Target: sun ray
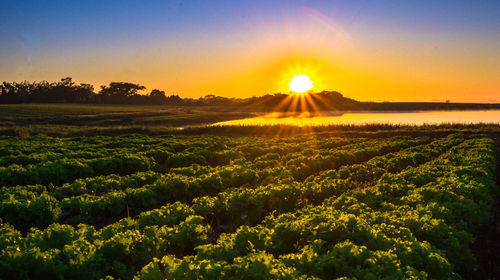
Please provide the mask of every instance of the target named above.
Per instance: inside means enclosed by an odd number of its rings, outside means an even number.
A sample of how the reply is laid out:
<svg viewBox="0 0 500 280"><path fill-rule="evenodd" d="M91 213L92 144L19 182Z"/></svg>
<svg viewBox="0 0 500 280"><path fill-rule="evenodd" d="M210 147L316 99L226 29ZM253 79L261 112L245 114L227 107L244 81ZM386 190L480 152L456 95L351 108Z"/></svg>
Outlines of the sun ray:
<svg viewBox="0 0 500 280"><path fill-rule="evenodd" d="M312 109L312 110L315 114L322 115L321 110L318 105L318 104L322 104L320 102L322 102L320 98L316 95L318 94L309 94L305 96L305 97L310 105ZM314 100L318 100L319 102L318 102Z"/></svg>
<svg viewBox="0 0 500 280"><path fill-rule="evenodd" d="M321 115L321 111L323 107L321 98L316 94L312 92L313 88L321 88L321 79L317 74L316 69L306 65L296 65L293 67L289 67L281 83L283 90L287 85L288 94L278 94L270 96L271 100L275 97L276 104L273 110L274 112L263 117L263 122L266 123L266 116L272 116L275 118L284 118L285 124L274 127L271 125L260 132L266 135L273 134L278 137L287 136L298 130L305 134L314 130L306 124L303 120L312 116ZM315 81L320 81L317 85ZM272 124L271 119L269 124Z"/></svg>

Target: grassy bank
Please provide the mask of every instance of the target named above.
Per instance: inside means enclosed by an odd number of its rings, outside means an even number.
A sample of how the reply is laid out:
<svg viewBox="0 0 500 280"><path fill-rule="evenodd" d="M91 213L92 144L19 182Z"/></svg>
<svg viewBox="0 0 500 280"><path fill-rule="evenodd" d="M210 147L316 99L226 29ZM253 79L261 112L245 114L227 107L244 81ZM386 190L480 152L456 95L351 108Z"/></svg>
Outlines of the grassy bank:
<svg viewBox="0 0 500 280"><path fill-rule="evenodd" d="M496 124L478 124L474 125L454 124L426 125L419 126L405 125L377 124L355 125L335 125L315 127L273 126L193 126L182 129L167 126L135 125L107 126L95 126L89 125L85 126L73 125L53 125L55 124L43 125L36 124L34 125L14 125L0 126L0 135L7 136L22 136L44 135L56 137L69 137L92 136L102 135L113 136L135 133L153 136L157 136L169 134L174 135L200 135L198 134L233 136L285 136L302 135L314 133L319 134L359 135L390 134L404 133L413 134L424 134L437 133L446 134L455 132L470 133L477 133L500 134L500 125Z"/></svg>
<svg viewBox="0 0 500 280"><path fill-rule="evenodd" d="M28 126L37 125L94 126L119 126L123 125L132 126L156 126L177 127L191 125L207 124L217 122L245 118L253 115L249 113L233 112L228 112L218 107L183 107L161 106L111 105L91 105L69 104L2 104L0 107L0 123L2 127Z"/></svg>
<svg viewBox="0 0 500 280"><path fill-rule="evenodd" d="M113 136L134 133L155 136L168 134L183 135L209 134L214 135L237 136L282 136L299 135L313 133L321 133L345 135L361 135L386 134L391 135L397 133L418 134L463 132L496 134L500 133L500 124L466 124L412 125L377 124L351 125L344 124L307 127L284 125L254 126L208 126L213 123L250 117L253 113L230 112L226 107L183 107L161 106L121 105L45 104L1 104L0 109L0 135L16 136L45 135L57 137L71 137L105 135Z"/></svg>

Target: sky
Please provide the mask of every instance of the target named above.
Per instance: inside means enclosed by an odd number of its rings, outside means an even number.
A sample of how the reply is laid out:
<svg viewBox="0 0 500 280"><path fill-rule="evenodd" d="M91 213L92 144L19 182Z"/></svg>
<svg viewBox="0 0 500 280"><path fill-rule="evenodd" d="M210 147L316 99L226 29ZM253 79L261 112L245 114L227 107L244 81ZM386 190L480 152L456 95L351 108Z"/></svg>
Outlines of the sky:
<svg viewBox="0 0 500 280"><path fill-rule="evenodd" d="M91 83L98 91L100 86L117 80L138 83L147 87L146 92L156 88L183 97L200 97L209 94L230 97L249 97L288 91L288 83L295 74L309 75L314 84L314 91L333 90L360 101L413 101L500 102L500 1L420 0L390 1L386 0L370 1L312 1L300 0L262 1L203 1L199 0L179 1L170 0L156 1L101 0L97 1L2 1L0 12L0 81L57 81L61 78L69 76L79 83Z"/></svg>

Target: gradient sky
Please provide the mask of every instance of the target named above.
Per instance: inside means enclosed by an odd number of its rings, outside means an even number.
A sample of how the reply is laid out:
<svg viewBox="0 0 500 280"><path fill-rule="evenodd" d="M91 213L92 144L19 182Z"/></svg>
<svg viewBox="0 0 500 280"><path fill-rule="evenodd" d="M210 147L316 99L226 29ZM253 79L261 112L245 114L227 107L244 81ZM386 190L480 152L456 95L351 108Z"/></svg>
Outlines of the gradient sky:
<svg viewBox="0 0 500 280"><path fill-rule="evenodd" d="M198 97L210 94L225 96L246 97L286 91L290 77L301 72L310 75L314 82L315 90L336 90L348 97L364 101L442 101L448 99L455 102L500 102L500 1L416 1L304 1L195 1L25 1L2 1L0 12L0 81L42 80L57 81L62 77L71 76L77 82L89 82L97 88L112 81L125 81L143 84L150 90L156 88L185 97Z"/></svg>

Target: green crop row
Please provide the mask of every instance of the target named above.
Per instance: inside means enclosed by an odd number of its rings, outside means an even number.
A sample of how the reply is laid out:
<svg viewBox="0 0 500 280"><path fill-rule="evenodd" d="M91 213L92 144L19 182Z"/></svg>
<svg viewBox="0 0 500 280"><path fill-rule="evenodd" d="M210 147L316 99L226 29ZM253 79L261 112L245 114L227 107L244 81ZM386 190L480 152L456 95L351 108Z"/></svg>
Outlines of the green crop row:
<svg viewBox="0 0 500 280"><path fill-rule="evenodd" d="M16 164L21 166L42 164L51 161L77 159L90 159L100 157L109 157L117 154L130 153L134 154L146 150L152 155L169 153L173 154L185 151L191 152L200 151L206 156L211 156L211 152L231 149L242 153L249 160L254 160L256 156L271 153L288 154L301 151L304 147L297 143L302 143L308 146L314 146L322 149L327 148L333 148L366 140L362 139L331 138L320 142L313 138L267 139L261 139L257 145L247 138L240 138L236 139L217 137L170 137L152 138L142 135L127 135L115 137L92 137L61 139L57 139L41 136L24 138L8 137L0 137L0 166L6 167L12 164Z"/></svg>
<svg viewBox="0 0 500 280"><path fill-rule="evenodd" d="M280 164L274 161L268 162L261 159L259 162L269 165L265 170L256 167L253 162L241 159L233 162L231 165L218 164L214 167L192 163L195 162L206 164L206 160L191 160L184 164L179 164L183 161L176 157L163 156L158 155L158 151L147 152L147 155L155 154L154 157L155 161L166 166L170 166L169 173L195 177L199 177L203 175L216 174L220 175L225 186L230 187L241 186L247 184L255 184L254 176L264 179L268 176L272 176L275 181ZM82 179L78 179L74 182L70 184L68 183L55 189L51 194L59 199L86 194L95 195L102 195L115 190L124 190L130 187L136 188L162 180L166 180L169 175L161 175L157 173L149 172L139 172L136 174L121 176L115 174ZM210 158L212 162L216 161L220 162L225 161L227 164L233 157L225 157L224 161L223 159L215 160L216 156L210 156L202 153L203 158ZM341 148L344 149L353 149L360 148L356 145L349 145ZM336 140L337 145L350 143ZM186 167L172 167L178 165ZM368 142L373 146L373 141ZM167 159L173 163L167 163ZM219 156L224 154L219 152ZM274 153L279 158L278 154Z"/></svg>
<svg viewBox="0 0 500 280"><path fill-rule="evenodd" d="M152 161L157 171L109 175L83 179L59 186L28 185L2 188L0 192L0 279L98 279L106 276L124 279L183 279L460 279L460 274L471 268L474 258L469 248L477 229L489 222L498 189L494 181L496 162L492 140L479 136L466 141L464 135L451 135L441 140L398 138L382 141L296 138L218 141L212 149L205 149L203 136L193 147L183 146L171 151L160 152L156 148L144 155ZM177 167L169 166L168 159L175 154L198 154L209 160L200 164L181 164ZM77 226L65 225L60 222L92 222L101 229L83 223ZM301 149L300 140L315 145ZM239 141L247 141L245 145L235 146ZM134 146L142 141L133 138ZM86 138L82 141L102 141ZM163 175L159 170L169 171Z"/></svg>
<svg viewBox="0 0 500 280"><path fill-rule="evenodd" d="M242 208L254 209L251 204L269 204L267 196L261 195L271 193L276 197L270 200L278 200L283 205L279 207L275 206L257 207L258 211L251 215L243 214L232 217L220 214L222 210L203 213L209 216L215 216L239 220L241 216L248 217L248 222L253 223L264 215L267 209L283 209L292 210L298 202L296 194L302 191L300 184L290 183L279 185L273 184L270 188L258 185L266 181L259 180L259 175L275 181L281 176L276 174L265 174L270 170L265 170L258 173L252 170L239 167L209 168L213 172L189 177L175 173L190 173L191 167L174 170L173 174L161 175L154 173L140 173L124 177L112 176L78 180L72 184L62 186L49 193L42 196L39 188L37 192L30 192L28 188L13 187L4 189L0 211L0 218L25 232L32 226L43 227L57 221L62 221L74 224L81 222L96 224L128 215L135 215L143 211L157 207L167 202L181 201L188 202L199 196L214 195L225 189L234 189L236 195L222 194L217 201L227 201L229 196L236 202L240 196L240 203ZM428 140L418 139L414 141L399 138L393 141L387 141L379 143L370 142L371 145L363 147L373 153L373 149L378 149L382 152L388 151L387 147L396 150L402 147L411 146ZM354 149L352 154L356 154L358 158L351 156L351 160L363 160L363 149ZM210 198L198 199L200 212L207 211L205 204ZM348 155L343 149L337 151L344 158ZM241 191L241 187L246 185L256 188ZM102 189L103 193L87 194L91 191L95 193L96 189ZM322 199L331 193L324 191L323 197L314 199ZM358 148L357 143L346 147ZM64 199L59 203L52 197ZM275 170L283 174L282 169ZM83 195L71 196L83 192ZM259 211L263 211L261 215L256 215ZM254 199L260 197L260 202Z"/></svg>
<svg viewBox="0 0 500 280"><path fill-rule="evenodd" d="M121 278L129 278L142 266L152 259L166 253L179 255L192 254L196 246L209 243L209 237L213 232L210 226L201 225L202 217L192 215L200 215L200 204L195 202L192 207L177 202L155 210L142 213L134 219L125 218L96 232L92 227L81 225L77 230L67 226L53 224L43 231L33 229L23 239L18 232L4 224L4 235L7 239L3 240L1 249L7 248L1 257L12 269L6 269L6 275L14 275L14 269L23 269L20 263L34 267L35 275L48 277L59 275L77 279L84 278L94 278L109 274ZM291 188L285 185L279 186L282 190L288 190L288 192L279 192L275 186L262 187L259 194L250 192L242 195L237 190L227 193L223 201L220 196L214 198L219 200L211 211L224 211L216 214L228 216L232 213L253 214L255 210L260 208L267 211L262 213L256 221L275 210L284 211L291 211L298 207L297 201L307 197L323 195L325 198L332 194L323 189L311 187L311 182L306 182L302 188L297 187L299 183L294 183ZM436 147L451 147L464 139L457 137L449 138L417 147L430 160ZM388 160L413 152L413 147L374 158L366 163ZM238 217L233 221L233 225L244 224L249 221ZM247 199L263 202L255 205L248 205ZM335 179L346 186L354 177L347 180ZM76 246L80 246L81 254L75 254ZM338 191L346 190L354 186L335 189ZM14 247L19 249L20 254L14 254ZM331 187L332 181L330 177L325 177L329 182ZM26 274L22 276L30 278L34 275ZM400 171L407 166L401 165ZM69 257L69 264L64 260Z"/></svg>
<svg viewBox="0 0 500 280"><path fill-rule="evenodd" d="M259 223L263 218L271 213L278 213L289 212L306 205L317 204L330 197L336 197L350 189L358 188L367 184L367 180L361 180L355 172L350 176L343 176L344 169L336 171L332 169L323 176L312 176L304 182L294 182L275 184L244 189L230 189L220 193L216 197L208 196L198 197L193 200L192 207L197 215L205 217L214 228L221 228L225 231L243 225L253 225ZM405 149L373 158L364 163L356 165L358 169L371 170L375 163L380 164L393 162L395 158L403 158L407 159L410 155L420 160L418 162L405 160L400 162L397 167L393 166L392 172L399 172L410 166L415 166L430 160L463 141L463 137L452 136L442 140L435 141L430 144ZM385 172L373 174L369 180L373 185ZM363 185L358 184L362 181Z"/></svg>
<svg viewBox="0 0 500 280"><path fill-rule="evenodd" d="M1 236L0 245L4 247L0 256L0 274L7 279L98 279L104 275L114 275L119 278L130 278L141 265L145 265L152 257L161 255L167 252L174 253L178 255L192 254L194 248L199 245L208 243L208 236L211 231L210 227L203 224L203 219L198 216L189 216L174 227L164 226L147 226L141 230L136 229L116 232L109 236L109 231L97 232L91 227L82 224L76 229L68 225L52 224L43 231L37 230L30 231L23 239L17 231L4 224L0 229Z"/></svg>
<svg viewBox="0 0 500 280"><path fill-rule="evenodd" d="M4 137L0 140L5 145L0 152L0 186L10 186L36 184L52 185L60 185L77 179L110 174L119 174L124 175L139 171L153 170L160 172L165 172L172 168L188 166L195 164L216 166L229 164L233 160L248 157L252 159L257 154L271 150L280 154L286 154L294 152L300 153L299 145L287 143L283 144L275 140L261 141L267 144L260 147L255 147L251 144L246 144L240 139L205 137L181 138L182 142L176 138L151 138L143 136L131 136L114 138L106 137L81 138L59 140L43 137L24 138ZM336 147L365 141L362 139L331 139L328 146ZM311 138L306 138L304 144L309 145L316 142ZM34 145L38 150L32 150Z"/></svg>
<svg viewBox="0 0 500 280"><path fill-rule="evenodd" d="M151 184L140 188L111 192L99 197L93 197L84 195L64 199L61 203L63 215L75 219L84 218L84 222L97 223L106 217L115 217L127 214L136 214L142 211L158 207L165 203L178 201L189 202L197 197L208 195L214 195L226 189L236 188L244 185L255 186L258 179L255 171L235 168L230 172L223 170L219 173L212 173L198 177L187 177L180 175L165 177ZM358 162L364 161L368 157L376 155L376 150L383 154L420 143L426 139L409 140L405 139L397 139L392 141L385 141L371 145L362 149L354 149L350 154L345 151L339 151L340 156L336 163L342 165L341 159L347 157L351 159L343 164L349 164L351 160ZM239 188L235 191L239 193L241 189L246 195L252 188ZM291 188L285 185L284 192ZM257 191L266 187L256 187ZM364 149L370 151L365 154Z"/></svg>
<svg viewBox="0 0 500 280"><path fill-rule="evenodd" d="M385 174L374 187L350 190L339 197L329 199L319 206L310 206L296 212L270 216L260 225L252 227L242 227L236 233L222 234L214 244L203 245L196 248L197 254L179 259L170 254L149 264L137 275L137 279L233 279L237 277L243 279L339 279L343 278L372 279L460 279L460 272L472 269L473 257L468 246L471 242L476 228L485 224L491 217L493 201L498 189L494 181L496 164L495 147L490 139L479 138L465 141L434 161L406 170L399 174Z"/></svg>

